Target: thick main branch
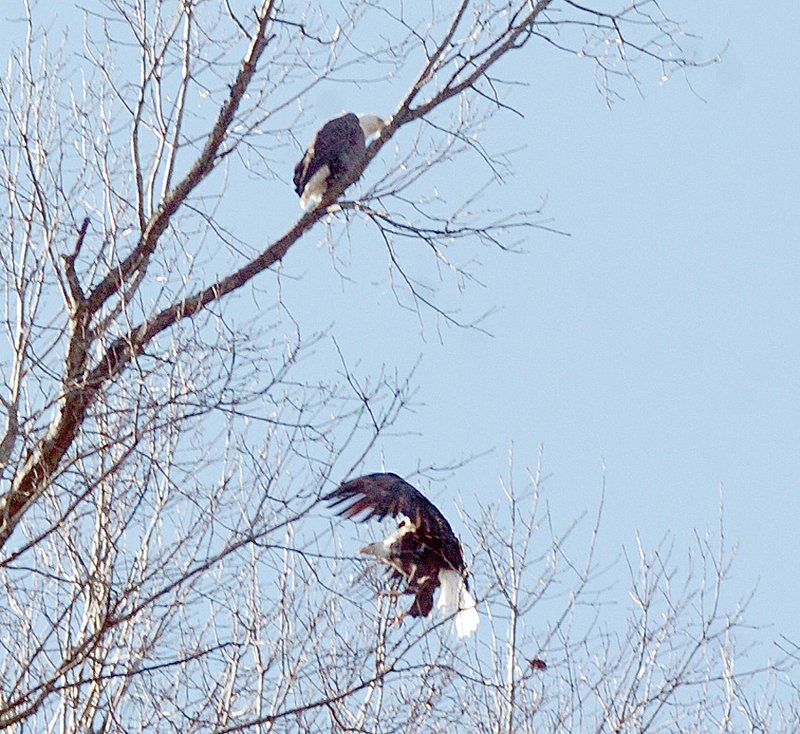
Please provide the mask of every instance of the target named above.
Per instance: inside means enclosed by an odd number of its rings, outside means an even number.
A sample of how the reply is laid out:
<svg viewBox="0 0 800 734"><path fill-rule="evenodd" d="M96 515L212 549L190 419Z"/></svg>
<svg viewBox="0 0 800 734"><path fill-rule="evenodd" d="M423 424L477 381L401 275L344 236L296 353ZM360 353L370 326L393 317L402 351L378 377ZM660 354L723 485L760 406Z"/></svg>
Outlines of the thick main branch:
<svg viewBox="0 0 800 734"><path fill-rule="evenodd" d="M39 495L61 463L80 430L88 408L104 388L135 360L155 337L180 321L192 317L212 303L239 288L283 258L293 244L327 213L336 210L335 201L363 172L370 162L400 127L423 116L433 109L473 87L508 52L523 45L539 14L550 4L551 0L542 0L532 5L522 21L510 26L477 55L481 57L468 59L458 72L426 101L415 107L410 106L423 86L430 81L430 65L398 107L394 115L358 165L330 187L320 205L305 215L286 233L240 269L198 292L173 304L135 327L112 344L94 369L88 370L88 340L86 326L107 300L121 289L129 276L144 267L173 216L213 168L239 105L255 72L257 63L267 44L266 32L272 3L266 0L249 50L201 154L186 176L168 194L146 228L136 249L94 288L81 305L83 319L73 319L81 328L74 328L68 350L68 367L59 411L43 441L29 456L16 477L12 488L0 502L0 548L5 543L27 508ZM84 378L77 379L82 367Z"/></svg>
<svg viewBox="0 0 800 734"><path fill-rule="evenodd" d="M145 343L133 338L125 341L131 345L127 350L115 342L95 370L89 371L90 348L89 323L106 301L123 288L130 275L145 267L174 214L183 206L189 196L213 169L236 113L252 79L268 41L267 33L272 7L272 0L264 0L250 46L201 153L187 174L166 196L145 229L138 245L119 265L108 273L86 298L74 303L59 407L46 435L30 453L16 474L11 488L0 500L0 548L5 544L26 510L39 496L61 464L64 457L78 434L88 408L108 381L116 376Z"/></svg>

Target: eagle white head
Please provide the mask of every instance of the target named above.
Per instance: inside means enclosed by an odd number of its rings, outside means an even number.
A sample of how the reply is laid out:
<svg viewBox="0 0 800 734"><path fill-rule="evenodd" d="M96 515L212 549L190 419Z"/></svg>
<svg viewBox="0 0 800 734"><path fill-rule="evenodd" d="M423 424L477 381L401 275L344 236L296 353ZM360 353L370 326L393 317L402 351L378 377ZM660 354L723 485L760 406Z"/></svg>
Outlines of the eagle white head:
<svg viewBox="0 0 800 734"><path fill-rule="evenodd" d="M385 119L373 114L362 114L357 116L364 135L365 141L368 141L373 135L377 136L387 123Z"/></svg>

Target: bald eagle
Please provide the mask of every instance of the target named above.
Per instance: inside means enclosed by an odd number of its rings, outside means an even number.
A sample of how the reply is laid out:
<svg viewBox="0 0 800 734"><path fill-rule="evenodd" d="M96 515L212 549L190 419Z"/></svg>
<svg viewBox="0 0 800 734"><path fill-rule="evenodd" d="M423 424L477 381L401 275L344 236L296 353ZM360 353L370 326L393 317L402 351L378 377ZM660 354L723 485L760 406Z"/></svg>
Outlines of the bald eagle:
<svg viewBox="0 0 800 734"><path fill-rule="evenodd" d="M352 113L347 113L325 123L315 136L302 158L295 167L293 181L303 209L318 204L323 197L329 184L355 167L366 152L366 141L386 124L382 118L371 114L357 116Z"/></svg>
<svg viewBox="0 0 800 734"><path fill-rule="evenodd" d="M363 512L362 523L376 517L379 521L387 516L400 517L398 528L389 537L360 549L360 553L373 556L393 568L393 578L405 580L407 587L405 593L416 597L407 613L413 617L427 617L432 610L434 593L437 587L442 588L436 605L446 614L455 613L455 627L459 639L468 636L476 630L479 620L475 602L468 590L467 575L460 544L446 519L436 507L417 490L394 473L373 473L344 483L323 498L331 508L340 508L338 514L354 519Z"/></svg>

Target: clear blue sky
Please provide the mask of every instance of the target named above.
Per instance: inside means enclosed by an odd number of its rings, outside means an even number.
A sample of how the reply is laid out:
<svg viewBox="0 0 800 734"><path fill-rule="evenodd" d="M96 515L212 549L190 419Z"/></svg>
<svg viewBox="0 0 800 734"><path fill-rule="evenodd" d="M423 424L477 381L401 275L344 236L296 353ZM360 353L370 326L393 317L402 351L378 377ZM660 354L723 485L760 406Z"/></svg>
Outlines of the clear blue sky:
<svg viewBox="0 0 800 734"><path fill-rule="evenodd" d="M742 3L727 4L724 11L697 3L666 3L665 10L704 38L686 45L707 58L728 46L721 63L691 74L692 91L678 74L662 85L653 68L641 70L643 97L621 84L627 98L609 110L594 86L592 64L534 43L517 57L519 79L529 85L514 92L513 102L526 117L495 117L484 140L494 150L525 146L515 157L516 176L501 189L503 201L513 210L548 200L543 215L570 238L533 231L524 240L525 256L480 250L483 266L473 269L484 284L454 296L444 280L442 303L460 308L464 318L499 308L483 325L493 336L446 327L437 332L435 319L398 311L386 283L379 241L365 237L352 243L350 283L335 277L325 250L310 242L286 261L287 271L303 278L284 292L296 315L334 322L336 338L350 360L361 358L363 365L411 366L421 353L416 410L401 421L397 436L381 443L386 467L400 472L494 449L433 490L445 508L456 495L488 501L498 495L509 443L513 441L519 480L543 443L547 493L554 514L565 520L597 507L603 461L608 469L601 547L610 559L622 544L632 548L637 530L651 548L669 531L676 536L676 560L692 542L693 531L717 530L721 489L727 542L740 545L728 593L742 597L759 585L748 619L754 624L773 625L766 637L800 638L795 596L800 574L795 562L800 512L800 234L796 207L800 183L800 108L795 55L800 6L786 0L763 14ZM316 99L320 119L340 111L342 97ZM353 108L378 112L362 94ZM452 191L466 190L463 181L441 183Z"/></svg>

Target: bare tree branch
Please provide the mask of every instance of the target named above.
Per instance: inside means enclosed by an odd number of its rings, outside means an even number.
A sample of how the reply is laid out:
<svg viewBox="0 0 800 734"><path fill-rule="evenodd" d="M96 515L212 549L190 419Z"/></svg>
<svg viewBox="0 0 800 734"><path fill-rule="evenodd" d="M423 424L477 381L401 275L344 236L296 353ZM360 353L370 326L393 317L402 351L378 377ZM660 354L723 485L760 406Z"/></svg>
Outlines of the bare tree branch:
<svg viewBox="0 0 800 734"><path fill-rule="evenodd" d="M356 349L346 349L323 309L318 324L290 308L294 274L281 263L300 240L318 235L326 244L336 278L358 280L345 245L367 233L398 307L456 325L484 329L482 317L444 300L442 282L460 292L481 281L472 247L516 253L532 231L557 232L536 205L514 210L482 204L490 187L509 178L518 149L492 147L483 136L499 116L513 114L525 46L558 47L592 62L602 92L612 98L644 68L666 74L695 66L683 30L652 0L622 3L618 11L558 0L461 0L452 8L364 0L296 6L264 0L254 9L192 0L99 0L85 8L23 4L24 19L0 85L0 193L5 205L0 252L0 362L3 366L0 513L0 727L36 731L311 731L493 732L664 731L750 728L790 732L797 719L780 707L779 677L791 671L796 649L765 663L740 644L746 604L729 606L723 593L731 559L725 544L699 534L691 564L683 565L668 544L641 544L625 557L630 594L620 593L595 553L603 506L560 527L549 513L542 456L520 482L511 463L498 503L460 517L483 621L475 645L454 641L442 616L392 625L399 601L382 573L354 552L355 540L318 508L318 498L340 479L376 462L386 442L400 440L418 398L414 363L404 374L390 363L368 371ZM333 182L318 206L291 223L278 219L289 193L291 166L316 125L312 93L367 88L387 94L402 79L401 93L388 104L388 124L352 171ZM420 481L457 485L469 457L412 465ZM475 186L456 202L439 173L468 171Z"/></svg>

